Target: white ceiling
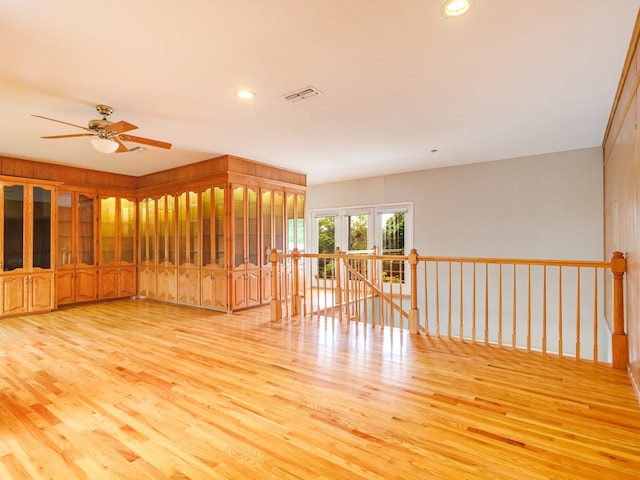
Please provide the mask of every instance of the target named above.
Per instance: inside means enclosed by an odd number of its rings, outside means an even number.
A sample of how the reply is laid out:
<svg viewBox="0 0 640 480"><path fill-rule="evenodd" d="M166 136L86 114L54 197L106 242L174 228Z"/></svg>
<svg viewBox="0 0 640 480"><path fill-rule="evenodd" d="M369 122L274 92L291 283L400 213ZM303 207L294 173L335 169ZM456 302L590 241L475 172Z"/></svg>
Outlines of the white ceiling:
<svg viewBox="0 0 640 480"><path fill-rule="evenodd" d="M161 0L0 0L0 156L34 159L137 176L222 155L230 154L307 173L309 184L532 155L601 145L637 14L640 0L478 0L466 18L446 19L439 14L443 0L186 0L177 3ZM87 138L46 140L40 136L82 133L80 129L30 116L37 114L84 126L98 115L94 106L99 103L114 106L110 121L125 120L140 127L131 134L173 143L171 151L148 147L142 151L110 155L94 152ZM324 93L297 103L287 103L281 96L310 85ZM233 95L242 86L257 92L254 100L244 102Z"/></svg>

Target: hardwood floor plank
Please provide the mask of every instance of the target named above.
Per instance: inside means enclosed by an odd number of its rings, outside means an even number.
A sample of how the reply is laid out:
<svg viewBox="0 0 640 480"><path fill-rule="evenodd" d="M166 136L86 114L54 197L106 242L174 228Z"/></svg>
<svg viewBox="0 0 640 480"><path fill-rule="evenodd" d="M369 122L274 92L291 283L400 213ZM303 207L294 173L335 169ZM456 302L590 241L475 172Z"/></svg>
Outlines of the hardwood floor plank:
<svg viewBox="0 0 640 480"><path fill-rule="evenodd" d="M230 315L140 300L128 300L85 305L41 315L3 319L0 323L0 479L158 479L162 480L227 479L329 479L380 480L409 479L633 479L640 478L640 407L626 375L608 366L457 342L333 319L299 318L271 323L268 309L255 309Z"/></svg>

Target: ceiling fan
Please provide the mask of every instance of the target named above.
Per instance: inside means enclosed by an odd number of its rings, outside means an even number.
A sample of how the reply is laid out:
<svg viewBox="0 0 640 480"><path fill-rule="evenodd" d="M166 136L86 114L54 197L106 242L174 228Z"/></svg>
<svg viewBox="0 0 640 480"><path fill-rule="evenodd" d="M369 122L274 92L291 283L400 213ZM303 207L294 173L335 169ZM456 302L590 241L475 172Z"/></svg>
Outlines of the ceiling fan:
<svg viewBox="0 0 640 480"><path fill-rule="evenodd" d="M122 142L132 142L161 148L170 149L172 144L166 142L130 135L126 132L139 128L125 121L112 122L106 118L113 113L113 108L107 105L96 105L96 109L103 119L98 119L90 120L87 127L38 115L32 114L32 116L64 124L83 129L89 133L72 134L66 135L44 136L40 138L55 139L77 137L92 137L91 142L95 149L103 153L122 153L141 149L137 147L130 149Z"/></svg>

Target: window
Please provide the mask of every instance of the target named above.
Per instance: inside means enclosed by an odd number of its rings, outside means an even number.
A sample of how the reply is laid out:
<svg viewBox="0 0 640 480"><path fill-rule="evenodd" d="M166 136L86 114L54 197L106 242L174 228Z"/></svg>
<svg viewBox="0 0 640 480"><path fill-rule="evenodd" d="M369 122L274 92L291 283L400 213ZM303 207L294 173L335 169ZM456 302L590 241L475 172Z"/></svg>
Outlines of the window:
<svg viewBox="0 0 640 480"><path fill-rule="evenodd" d="M378 249L378 254L404 256L410 248L411 240L412 204L394 204L363 207L345 208L310 212L312 218L309 251L321 254L332 254L338 246L341 251L356 252L371 251L375 245ZM405 262L391 260L381 262L380 273L384 282L395 284L405 283ZM334 273L333 259L320 258L318 262L318 278L331 279Z"/></svg>

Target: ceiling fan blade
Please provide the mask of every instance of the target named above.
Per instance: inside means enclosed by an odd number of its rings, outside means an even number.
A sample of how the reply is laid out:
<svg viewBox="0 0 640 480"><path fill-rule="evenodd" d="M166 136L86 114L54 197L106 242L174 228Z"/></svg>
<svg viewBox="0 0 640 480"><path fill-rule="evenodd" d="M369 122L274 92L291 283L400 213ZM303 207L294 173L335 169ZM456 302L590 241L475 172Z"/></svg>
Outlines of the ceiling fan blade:
<svg viewBox="0 0 640 480"><path fill-rule="evenodd" d="M118 133L122 133L130 131L138 128L138 127L125 121L119 121L109 125L106 129L111 132Z"/></svg>
<svg viewBox="0 0 640 480"><path fill-rule="evenodd" d="M79 128L83 129L88 131L89 129L83 126L78 125L63 121L57 120L52 118L46 117L39 115L32 114L32 116L43 119L52 121Z"/></svg>
<svg viewBox="0 0 640 480"><path fill-rule="evenodd" d="M46 136L41 137L39 138L50 139L69 138L73 137L77 137L94 136L94 134L92 133L87 133L85 134L74 134L66 135Z"/></svg>
<svg viewBox="0 0 640 480"><path fill-rule="evenodd" d="M164 142L147 138L128 135L121 135L120 138L121 140L134 142L166 149L170 149L172 145L171 143Z"/></svg>
<svg viewBox="0 0 640 480"><path fill-rule="evenodd" d="M117 148L116 153L124 153L129 151L129 149L124 144L121 140L121 139L115 136L112 139L118 143L118 150Z"/></svg>

